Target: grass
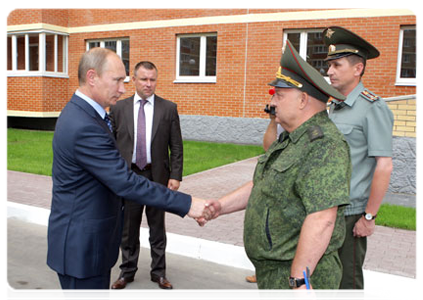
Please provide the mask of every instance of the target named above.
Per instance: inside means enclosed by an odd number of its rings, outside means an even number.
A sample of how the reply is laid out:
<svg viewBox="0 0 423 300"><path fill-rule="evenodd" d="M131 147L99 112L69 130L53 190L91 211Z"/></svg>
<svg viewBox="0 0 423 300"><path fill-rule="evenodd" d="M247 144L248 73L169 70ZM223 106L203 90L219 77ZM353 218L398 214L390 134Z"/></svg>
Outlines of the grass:
<svg viewBox="0 0 423 300"><path fill-rule="evenodd" d="M260 146L254 146L230 144L213 143L205 142L184 141L184 176L188 175L220 166L263 154L265 150Z"/></svg>
<svg viewBox="0 0 423 300"><path fill-rule="evenodd" d="M8 129L8 133L7 138L8 142L7 149L7 165L8 170L18 171L43 175L47 175L51 176L52 160L53 160L52 145L53 132L41 131L20 130L16 129Z"/></svg>
<svg viewBox="0 0 423 300"><path fill-rule="evenodd" d="M7 155L8 169L11 170L51 176L52 162L52 146L53 132L12 129L8 129L8 150ZM259 155L264 152L262 147L258 146L213 143L189 141L184 141L184 169L183 176L188 175L227 164Z"/></svg>
<svg viewBox="0 0 423 300"><path fill-rule="evenodd" d="M376 222L377 225L385 226L404 229L411 230L416 230L416 210L415 208L399 206L395 205L387 204L382 204L377 215Z"/></svg>
<svg viewBox="0 0 423 300"><path fill-rule="evenodd" d="M13 170L18 171L43 175L51 176L52 160L52 144L53 132L8 129L7 161L9 170ZM184 176L259 155L264 152L261 146L253 146L215 143L187 141L184 141ZM412 208L393 205L383 204L380 209L375 224L384 226L412 230L416 230L416 209Z"/></svg>

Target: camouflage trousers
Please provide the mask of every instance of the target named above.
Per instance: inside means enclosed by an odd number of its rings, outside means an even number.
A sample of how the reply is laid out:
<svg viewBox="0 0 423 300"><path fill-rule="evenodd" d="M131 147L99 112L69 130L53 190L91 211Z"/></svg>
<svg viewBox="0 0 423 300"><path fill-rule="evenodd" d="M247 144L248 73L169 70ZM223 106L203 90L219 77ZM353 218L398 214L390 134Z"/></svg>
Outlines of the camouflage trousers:
<svg viewBox="0 0 423 300"><path fill-rule="evenodd" d="M289 289L288 279L290 275L292 261L252 261L256 269L257 284L259 289ZM339 257L337 251L323 256L317 266L310 279L313 289L337 289L339 288L342 276L342 265Z"/></svg>

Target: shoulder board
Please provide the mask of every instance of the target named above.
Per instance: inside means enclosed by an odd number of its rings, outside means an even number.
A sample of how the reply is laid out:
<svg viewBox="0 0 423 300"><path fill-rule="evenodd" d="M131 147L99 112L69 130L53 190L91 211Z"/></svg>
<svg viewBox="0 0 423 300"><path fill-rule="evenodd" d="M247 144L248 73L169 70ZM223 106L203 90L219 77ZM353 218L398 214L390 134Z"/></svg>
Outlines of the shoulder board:
<svg viewBox="0 0 423 300"><path fill-rule="evenodd" d="M362 91L360 95L367 100L373 103L374 102L379 100L380 98L379 96L373 93L366 89Z"/></svg>
<svg viewBox="0 0 423 300"><path fill-rule="evenodd" d="M309 127L308 130L308 136L311 142L315 140L323 137L324 135L324 134L320 126L316 125Z"/></svg>

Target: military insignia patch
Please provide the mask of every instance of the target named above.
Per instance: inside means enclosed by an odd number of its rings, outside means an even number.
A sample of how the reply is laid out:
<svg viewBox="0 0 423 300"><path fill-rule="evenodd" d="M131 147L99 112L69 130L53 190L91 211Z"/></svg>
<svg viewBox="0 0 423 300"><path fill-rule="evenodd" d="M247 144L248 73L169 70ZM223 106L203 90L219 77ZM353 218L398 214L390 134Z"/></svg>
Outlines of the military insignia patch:
<svg viewBox="0 0 423 300"><path fill-rule="evenodd" d="M308 128L308 134L310 141L314 141L315 140L323 137L324 135L324 134L320 126L314 125L316 126L310 126L312 127Z"/></svg>
<svg viewBox="0 0 423 300"><path fill-rule="evenodd" d="M361 92L361 96L367 100L371 102L374 102L380 99L381 98L377 95L373 93L366 89L365 90Z"/></svg>

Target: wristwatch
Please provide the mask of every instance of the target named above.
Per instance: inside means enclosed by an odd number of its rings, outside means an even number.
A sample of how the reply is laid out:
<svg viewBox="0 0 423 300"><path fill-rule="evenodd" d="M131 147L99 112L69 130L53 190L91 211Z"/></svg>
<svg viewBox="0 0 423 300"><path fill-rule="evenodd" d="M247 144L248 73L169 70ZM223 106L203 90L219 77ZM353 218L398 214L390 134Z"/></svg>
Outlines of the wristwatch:
<svg viewBox="0 0 423 300"><path fill-rule="evenodd" d="M306 279L302 278L289 277L289 287L292 288L297 288L305 284L305 280Z"/></svg>
<svg viewBox="0 0 423 300"><path fill-rule="evenodd" d="M373 216L371 213L368 213L364 212L363 215L365 219L369 221L373 220L378 216L376 215Z"/></svg>

